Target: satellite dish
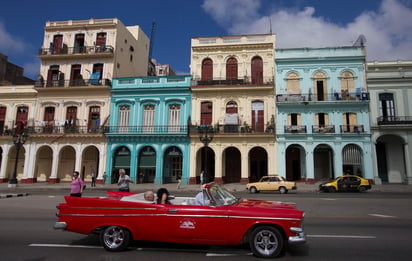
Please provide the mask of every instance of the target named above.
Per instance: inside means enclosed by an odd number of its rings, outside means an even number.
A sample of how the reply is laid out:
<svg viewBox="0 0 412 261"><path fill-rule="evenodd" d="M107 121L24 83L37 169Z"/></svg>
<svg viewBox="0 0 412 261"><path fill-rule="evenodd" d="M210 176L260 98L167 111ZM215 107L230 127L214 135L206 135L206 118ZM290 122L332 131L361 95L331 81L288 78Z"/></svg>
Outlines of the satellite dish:
<svg viewBox="0 0 412 261"><path fill-rule="evenodd" d="M366 39L364 35L363 34L359 35L359 36L353 45L353 46L364 47L366 42Z"/></svg>

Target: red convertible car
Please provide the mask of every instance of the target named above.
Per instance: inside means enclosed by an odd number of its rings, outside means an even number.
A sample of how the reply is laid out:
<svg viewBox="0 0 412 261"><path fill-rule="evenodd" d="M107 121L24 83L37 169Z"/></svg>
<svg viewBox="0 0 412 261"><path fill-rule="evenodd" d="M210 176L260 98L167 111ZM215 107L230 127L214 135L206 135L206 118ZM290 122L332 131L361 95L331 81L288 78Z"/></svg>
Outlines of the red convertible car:
<svg viewBox="0 0 412 261"><path fill-rule="evenodd" d="M303 227L304 212L297 209L293 203L242 199L238 199L223 187L211 182L202 187L203 201L195 200L195 197L175 197L169 200L171 204L157 204L145 200L142 193L134 193L111 191L107 191L107 197L94 198L80 197L65 197L66 202L58 205L57 221L53 228L85 234L99 233L101 243L107 251L121 251L128 247L131 240L214 245L233 245L248 244L254 255L260 257L277 257L287 245L300 244L307 242Z"/></svg>

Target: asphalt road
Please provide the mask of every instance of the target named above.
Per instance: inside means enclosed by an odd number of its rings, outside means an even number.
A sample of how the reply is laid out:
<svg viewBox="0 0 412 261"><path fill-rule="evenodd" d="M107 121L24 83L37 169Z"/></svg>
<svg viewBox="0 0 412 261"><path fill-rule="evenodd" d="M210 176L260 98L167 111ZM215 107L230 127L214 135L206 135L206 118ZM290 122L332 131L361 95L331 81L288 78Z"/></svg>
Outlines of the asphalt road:
<svg viewBox="0 0 412 261"><path fill-rule="evenodd" d="M309 242L303 246L287 250L279 260L409 260L412 253L410 234L412 230L412 193L359 193L343 194L305 193L281 195L274 193L261 193L257 194L237 193L239 197L288 201L295 202L299 208L306 212L305 227ZM89 236L81 235L69 232L57 231L52 228L55 221L55 206L64 199L62 195L43 195L37 194L21 197L16 197L0 199L0 246L1 260L60 260L123 260L256 260L247 248L235 247L196 246L154 243L150 242L136 242L126 252L114 253L107 252L100 247L98 237L93 235Z"/></svg>

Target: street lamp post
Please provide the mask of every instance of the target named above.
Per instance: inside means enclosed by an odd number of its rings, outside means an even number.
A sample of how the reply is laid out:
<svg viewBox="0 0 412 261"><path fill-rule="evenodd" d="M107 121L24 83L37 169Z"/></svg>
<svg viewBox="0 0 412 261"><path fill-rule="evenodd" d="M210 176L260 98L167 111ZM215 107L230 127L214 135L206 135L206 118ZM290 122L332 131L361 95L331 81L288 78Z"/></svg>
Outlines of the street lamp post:
<svg viewBox="0 0 412 261"><path fill-rule="evenodd" d="M202 125L198 127L198 132L200 141L204 144L203 150L204 158L204 168L203 168L205 176L206 177L208 178L208 174L207 172L208 168L207 163L207 148L209 143L212 142L214 135L214 131L212 126L204 125Z"/></svg>
<svg viewBox="0 0 412 261"><path fill-rule="evenodd" d="M13 187L17 186L17 170L19 154L21 148L24 144L27 138L27 136L25 132L23 130L22 132L18 134L16 132L13 136L13 143L15 144L16 148L16 155L13 173L13 175L9 182L9 187Z"/></svg>

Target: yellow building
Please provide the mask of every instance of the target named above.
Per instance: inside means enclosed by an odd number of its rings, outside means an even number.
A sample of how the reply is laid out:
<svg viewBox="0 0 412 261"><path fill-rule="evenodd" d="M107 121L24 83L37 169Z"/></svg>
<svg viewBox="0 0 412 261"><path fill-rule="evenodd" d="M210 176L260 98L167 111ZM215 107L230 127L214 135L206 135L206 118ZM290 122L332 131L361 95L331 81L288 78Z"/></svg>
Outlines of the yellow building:
<svg viewBox="0 0 412 261"><path fill-rule="evenodd" d="M25 95L34 95L33 100L21 99L22 95L14 97L10 93L11 101L5 101L1 95L0 108L7 109L3 121L15 124L21 122L25 122L25 131L29 136L22 150L20 162L24 162L24 166L17 169L19 182L26 183L45 181L52 183L71 180L71 175L75 169L80 172L82 178L89 182L93 174L99 182L103 182L106 165L107 140L103 133L103 128L107 124L110 110L111 80L115 77L147 76L148 65L149 39L139 26L125 26L117 18L101 19L54 21L46 22L44 30L44 40L37 56L41 61L39 78ZM14 145L10 135L6 135L1 142L2 162L0 176L0 181L8 181L13 155ZM22 109L25 113L16 114Z"/></svg>
<svg viewBox="0 0 412 261"><path fill-rule="evenodd" d="M200 173L203 169L206 173L205 182L213 180L221 183L239 182L243 183L259 179L262 175L275 174L276 167L275 140L274 58L275 42L275 35L267 34L243 35L217 37L196 37L191 39L191 62L190 67L192 79L191 155L192 160L190 183L196 183L200 181ZM205 131L209 132L207 137L213 136L213 140L208 139L205 146Z"/></svg>

